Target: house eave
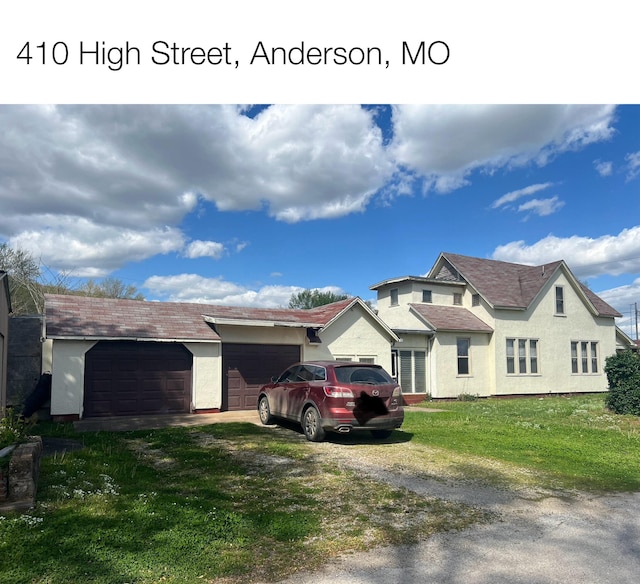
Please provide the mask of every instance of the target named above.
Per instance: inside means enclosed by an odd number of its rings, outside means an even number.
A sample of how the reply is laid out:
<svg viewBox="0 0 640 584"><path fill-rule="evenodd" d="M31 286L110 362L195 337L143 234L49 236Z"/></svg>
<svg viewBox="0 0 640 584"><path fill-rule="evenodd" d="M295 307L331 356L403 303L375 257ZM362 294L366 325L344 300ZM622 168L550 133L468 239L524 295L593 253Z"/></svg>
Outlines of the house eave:
<svg viewBox="0 0 640 584"><path fill-rule="evenodd" d="M75 336L53 335L47 335L46 339L50 340L77 341L97 342L100 341L127 341L169 343L221 343L221 340L209 339L187 338L167 338L145 337L117 336Z"/></svg>
<svg viewBox="0 0 640 584"><path fill-rule="evenodd" d="M246 326L249 327L267 327L272 328L276 327L299 328L322 328L325 324L314 322L302 322L280 321L245 319L238 319L214 317L203 315L205 322L216 325Z"/></svg>

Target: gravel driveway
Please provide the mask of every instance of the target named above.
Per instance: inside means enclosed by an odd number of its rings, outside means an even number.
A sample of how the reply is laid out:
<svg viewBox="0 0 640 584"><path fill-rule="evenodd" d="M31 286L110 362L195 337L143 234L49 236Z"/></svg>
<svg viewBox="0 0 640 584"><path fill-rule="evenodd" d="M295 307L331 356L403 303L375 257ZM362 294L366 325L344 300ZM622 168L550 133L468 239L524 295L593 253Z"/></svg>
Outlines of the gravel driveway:
<svg viewBox="0 0 640 584"><path fill-rule="evenodd" d="M426 496L465 503L495 512L497 519L490 524L480 525L461 532L442 533L413 546L377 548L368 552L348 555L319 572L297 574L282 584L374 584L485 584L597 583L634 584L640 581L640 493L606 496L544 491L534 487L535 481L523 480L520 487L493 487L468 481L464 469L452 470L457 465L449 463L438 470L435 454L426 447L410 443L375 445L340 439L337 443L325 442L317 445L318 454L384 482L403 487ZM502 469L496 467L495 474L499 478Z"/></svg>

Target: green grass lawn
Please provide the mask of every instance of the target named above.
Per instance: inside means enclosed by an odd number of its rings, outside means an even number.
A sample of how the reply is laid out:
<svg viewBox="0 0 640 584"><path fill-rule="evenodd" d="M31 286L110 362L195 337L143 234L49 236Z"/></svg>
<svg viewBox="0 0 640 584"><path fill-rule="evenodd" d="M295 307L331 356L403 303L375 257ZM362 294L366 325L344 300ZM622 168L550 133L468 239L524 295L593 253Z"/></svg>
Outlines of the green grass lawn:
<svg viewBox="0 0 640 584"><path fill-rule="evenodd" d="M534 472L537 484L544 487L598 491L640 491L640 421L637 417L615 415L605 409L603 395L506 399L480 399L476 401L444 402L425 402L422 406L441 408L446 411L434 413L409 412L402 430L413 433L413 441L438 447L467 456L471 462L474 456L488 458L522 467Z"/></svg>
<svg viewBox="0 0 640 584"><path fill-rule="evenodd" d="M76 434L70 425L40 424L34 433L77 439L85 446L80 450L42 458L37 507L26 513L0 516L0 583L29 584L81 583L124 584L219 582L230 583L277 580L302 569L315 568L341 552L363 550L384 543L410 543L442 530L464 528L489 517L478 508L430 499L384 485L318 455L318 447L290 428L269 429L238 423L148 431ZM542 488L606 491L640 490L640 423L638 418L612 415L603 408L603 395L547 398L424 403L447 411L433 413L410 407L402 430L383 444L369 439L337 438L329 448L349 448L362 455L383 456L392 463L436 476L440 469L454 467L462 478L491 482L514 485L523 476ZM423 467L412 466L407 457L428 457Z"/></svg>
<svg viewBox="0 0 640 584"><path fill-rule="evenodd" d="M47 425L38 429L41 435L61 434L84 442L83 449L42 459L37 508L27 513L0 517L0 583L138 583L243 582L275 580L301 569L314 568L341 552L368 548L384 543L407 543L444 529L460 529L486 518L482 512L462 505L430 500L373 481L316 457L313 446L292 429L267 429L248 424L218 424L202 427L116 433L73 433L70 426Z"/></svg>

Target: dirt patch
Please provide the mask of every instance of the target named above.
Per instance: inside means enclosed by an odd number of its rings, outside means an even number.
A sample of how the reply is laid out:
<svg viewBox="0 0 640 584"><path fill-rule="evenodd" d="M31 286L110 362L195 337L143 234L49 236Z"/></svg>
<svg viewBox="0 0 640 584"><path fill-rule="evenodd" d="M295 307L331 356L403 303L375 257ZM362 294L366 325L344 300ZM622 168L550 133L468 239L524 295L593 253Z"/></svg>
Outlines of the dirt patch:
<svg viewBox="0 0 640 584"><path fill-rule="evenodd" d="M153 448L142 439L132 439L126 441L129 447L139 459L157 469L167 469L175 466L179 463L175 459L169 456L160 449Z"/></svg>

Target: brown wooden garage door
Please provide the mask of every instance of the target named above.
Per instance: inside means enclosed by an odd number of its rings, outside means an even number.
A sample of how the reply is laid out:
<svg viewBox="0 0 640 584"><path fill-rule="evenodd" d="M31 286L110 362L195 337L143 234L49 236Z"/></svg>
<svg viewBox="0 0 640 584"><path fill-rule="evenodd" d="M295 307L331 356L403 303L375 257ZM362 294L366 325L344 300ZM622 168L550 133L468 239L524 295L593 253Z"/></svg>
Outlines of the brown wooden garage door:
<svg viewBox="0 0 640 584"><path fill-rule="evenodd" d="M86 353L85 370L84 417L181 413L189 413L191 404L192 354L180 343L167 343L108 341L101 341Z"/></svg>
<svg viewBox="0 0 640 584"><path fill-rule="evenodd" d="M256 405L258 392L262 385L270 382L272 376L281 374L289 365L300 360L300 347L296 345L275 345L241 344L225 343L222 348L223 362L223 410L241 410L254 409Z"/></svg>

